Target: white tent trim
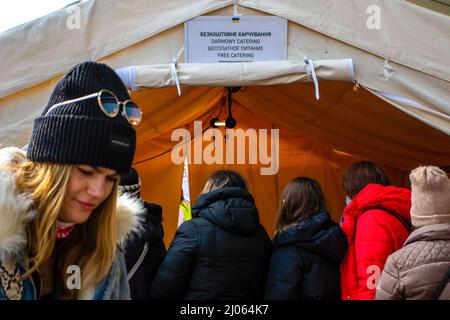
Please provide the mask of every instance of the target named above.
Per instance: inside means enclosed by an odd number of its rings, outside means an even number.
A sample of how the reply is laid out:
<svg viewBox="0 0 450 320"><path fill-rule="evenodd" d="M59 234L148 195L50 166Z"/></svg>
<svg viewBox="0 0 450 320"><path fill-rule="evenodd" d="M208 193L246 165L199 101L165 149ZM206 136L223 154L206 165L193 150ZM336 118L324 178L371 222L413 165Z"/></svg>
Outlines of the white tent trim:
<svg viewBox="0 0 450 320"><path fill-rule="evenodd" d="M396 108L440 131L450 136L450 68L447 60L450 55L450 17L428 10L405 1L361 0L336 1L324 0L276 0L213 0L195 1L173 0L164 2L155 0L93 0L83 1L7 31L0 34L0 138L19 143L30 132L32 121L24 120L40 112L47 102L49 94L58 78L76 64L86 60L101 60L116 69L135 65L136 87L172 85L173 81L169 66L174 56L177 60L176 73L181 84L199 85L202 80L192 75L202 71L200 66L183 64L184 39L183 26L185 21L201 15L232 15L237 2L241 14L254 15L273 14L288 19L288 60L285 64L286 69L291 66L294 73L286 75L276 75L279 70L270 75L255 74L254 78L246 79L257 85L308 80L307 71L302 58L307 56L313 59L318 78L336 77L340 79L340 71L320 65L321 61L335 61L352 58L354 66L354 78L356 82ZM372 5L381 8L381 28L373 30L367 28L367 8ZM73 15L73 5L79 9L80 29L69 29L67 22ZM152 66L151 74L161 74L162 78L148 79L145 66ZM228 64L220 67L236 72L240 69L255 67L250 65L233 68ZM227 80L221 83L219 78L215 85L231 85L232 81ZM350 81L348 66L343 77ZM390 93L382 95L376 92Z"/></svg>
<svg viewBox="0 0 450 320"><path fill-rule="evenodd" d="M271 61L244 63L178 63L176 70L180 84L190 86L209 86L216 87L254 85L268 85L283 84L310 80L305 62L301 60L288 60L286 61ZM158 88L177 85L172 73L170 64L159 64L157 65L143 65L120 68L116 71L130 90L137 91L152 88ZM325 80L345 81L354 82L353 63L351 59L338 59L334 60L319 60L313 61L314 68L318 78Z"/></svg>

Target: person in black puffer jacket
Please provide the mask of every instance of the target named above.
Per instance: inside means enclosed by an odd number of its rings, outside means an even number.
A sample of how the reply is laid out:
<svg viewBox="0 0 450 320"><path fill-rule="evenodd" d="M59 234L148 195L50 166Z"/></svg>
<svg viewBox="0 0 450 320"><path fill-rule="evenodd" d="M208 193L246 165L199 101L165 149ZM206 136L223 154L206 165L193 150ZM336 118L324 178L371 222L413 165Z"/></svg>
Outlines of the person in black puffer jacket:
<svg viewBox="0 0 450 320"><path fill-rule="evenodd" d="M273 242L274 249L269 270L265 298L269 300L282 300L340 299L340 264L344 257L347 249L347 241L338 224L332 221L329 214L326 210L324 196L319 184L314 180L305 177L301 177L293 180L285 187L278 212L277 229Z"/></svg>
<svg viewBox="0 0 450 320"><path fill-rule="evenodd" d="M125 258L131 295L132 300L146 300L151 299L150 292L150 286L162 261L166 253L166 249L163 241L164 233L162 225L162 209L160 205L141 200L146 210L145 219L142 223L142 230L138 233L133 233L126 243L124 248ZM125 192L140 199L140 179L137 171L132 167L130 171L127 175L121 177L119 192Z"/></svg>
<svg viewBox="0 0 450 320"><path fill-rule="evenodd" d="M236 172L229 170L220 170L210 177L192 210L192 219L181 224L169 248L166 256L152 284L151 293L153 298L168 300L173 299L199 300L220 299L263 299L267 272L271 251L271 242L264 228L259 222L259 216L253 197L248 191L244 179Z"/></svg>

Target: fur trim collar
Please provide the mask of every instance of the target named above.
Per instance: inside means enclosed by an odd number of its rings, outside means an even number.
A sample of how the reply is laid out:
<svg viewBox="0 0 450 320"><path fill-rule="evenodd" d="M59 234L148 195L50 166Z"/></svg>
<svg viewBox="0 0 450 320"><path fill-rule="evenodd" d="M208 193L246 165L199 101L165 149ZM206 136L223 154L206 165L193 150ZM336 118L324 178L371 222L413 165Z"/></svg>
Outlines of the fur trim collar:
<svg viewBox="0 0 450 320"><path fill-rule="evenodd" d="M16 188L14 181L13 173L9 170L3 167L6 164L12 160L16 152L24 153L19 148L8 148L0 149L0 239L0 260L6 260L21 255L27 243L26 225L32 220L35 215L33 209L33 203L30 194L24 193L20 193Z"/></svg>
<svg viewBox="0 0 450 320"><path fill-rule="evenodd" d="M120 246L123 247L124 243L132 233L139 233L143 231L142 225L145 217L146 210L142 200L140 200L127 194L122 194L118 196L117 205L117 241Z"/></svg>
<svg viewBox="0 0 450 320"><path fill-rule="evenodd" d="M0 260L7 260L11 258L22 256L27 243L26 225L35 217L36 213L33 209L33 202L29 193L20 193L15 186L13 173L3 166L7 163L13 161L14 154L18 152L24 154L23 150L13 147L0 149ZM125 194L118 197L117 206L117 244L122 245L126 241L128 236L132 233L141 231L141 226L145 212L145 208L140 200L136 199Z"/></svg>

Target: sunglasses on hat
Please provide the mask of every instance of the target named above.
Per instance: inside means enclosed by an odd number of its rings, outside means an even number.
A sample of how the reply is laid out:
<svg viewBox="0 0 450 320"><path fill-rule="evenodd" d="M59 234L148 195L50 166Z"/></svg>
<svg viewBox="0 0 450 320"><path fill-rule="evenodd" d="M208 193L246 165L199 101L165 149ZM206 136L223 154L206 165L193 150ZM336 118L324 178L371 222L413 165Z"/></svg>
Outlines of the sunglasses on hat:
<svg viewBox="0 0 450 320"><path fill-rule="evenodd" d="M125 118L131 125L136 126L141 122L142 117L142 113L139 107L134 101L130 100L126 100L122 102L118 100L117 96L112 92L108 90L104 89L96 93L94 93L78 98L58 103L50 107L44 116L46 116L51 113L51 111L60 106L72 103L83 101L88 99L97 98L98 105L105 115L112 118L117 116L120 110L120 106L123 105L122 114Z"/></svg>

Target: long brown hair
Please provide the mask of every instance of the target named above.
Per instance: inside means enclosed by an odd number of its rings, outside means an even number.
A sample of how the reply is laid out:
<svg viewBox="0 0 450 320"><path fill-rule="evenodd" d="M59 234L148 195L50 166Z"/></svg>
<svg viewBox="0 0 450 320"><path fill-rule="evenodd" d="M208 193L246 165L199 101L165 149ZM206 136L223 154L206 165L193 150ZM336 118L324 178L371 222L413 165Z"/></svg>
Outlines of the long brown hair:
<svg viewBox="0 0 450 320"><path fill-rule="evenodd" d="M69 237L63 239L59 248L55 251L56 233L56 222L61 209L72 167L69 165L38 163L28 160L22 154L18 153L9 166L15 174L16 186L21 191L30 193L38 213L35 219L28 225L27 230L28 239L27 248L28 259L31 267L23 277L28 277L35 271L42 273L45 264L51 258L56 260L56 271L55 275L63 285L64 290L62 298L67 299L87 298L87 294L91 293L95 287L108 273L116 253L117 248L116 241L117 224L116 217L116 205L118 181L114 182L114 187L107 199L93 211L86 222L76 227ZM71 265L79 266L81 273L81 290L69 290L66 285L68 277L67 268Z"/></svg>
<svg viewBox="0 0 450 320"><path fill-rule="evenodd" d="M297 177L289 182L284 189L277 214L276 231L278 232L282 230L287 226L291 224L296 223L321 210L326 209L324 194L318 182L307 177Z"/></svg>
<svg viewBox="0 0 450 320"><path fill-rule="evenodd" d="M347 195L352 199L368 184L371 183L379 184L383 186L392 185L388 177L384 171L378 166L374 162L365 160L354 163L348 170L345 174L343 178L343 188Z"/></svg>

